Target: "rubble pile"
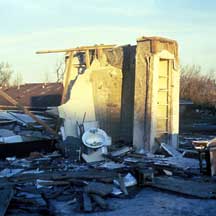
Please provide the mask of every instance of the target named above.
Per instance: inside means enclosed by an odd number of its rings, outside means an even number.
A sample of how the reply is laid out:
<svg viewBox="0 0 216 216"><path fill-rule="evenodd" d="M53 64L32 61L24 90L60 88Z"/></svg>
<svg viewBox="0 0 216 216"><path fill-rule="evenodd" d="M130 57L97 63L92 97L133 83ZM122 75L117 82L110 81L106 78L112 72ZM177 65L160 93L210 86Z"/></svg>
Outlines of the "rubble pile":
<svg viewBox="0 0 216 216"><path fill-rule="evenodd" d="M142 187L152 187L201 198L216 198L216 179L213 178L201 177L199 170L199 165L198 160L182 157L182 154L169 148L169 150L165 144L160 147L166 152L173 156L166 157L165 154L137 153L130 147L122 147L109 152L104 156L104 160L90 163L82 162L75 163L72 159L63 157L63 155L57 151L46 154L35 152L30 153L29 157L25 158L8 157L0 162L0 185L1 193L0 215L15 215L68 215L74 212L96 212L116 210L111 201L113 197L124 198L132 198Z"/></svg>
<svg viewBox="0 0 216 216"><path fill-rule="evenodd" d="M126 199L133 198L140 190L149 187L203 199L216 199L216 139L206 140L195 140L188 137L179 141L179 96L179 63L177 42L166 38L156 37L142 37L137 40L137 44L120 46L112 45L100 45L76 47L68 49L39 51L40 54L44 53L61 52L65 53L65 69L62 96L58 103L51 103L52 89L43 87L41 95L37 95L38 84L30 91L22 92L22 96L29 96L29 104L22 104L19 96L17 101L6 91L0 90L0 96L17 111L6 106L4 111L0 112L0 167L0 216L43 215L72 215L76 212L83 213L114 211L116 207L113 202L113 198ZM39 103L36 112L32 106L41 98L45 102L50 102L49 106L45 103Z"/></svg>
<svg viewBox="0 0 216 216"><path fill-rule="evenodd" d="M18 156L26 156L32 151L41 151L42 149L46 152L52 151L56 150L54 145L57 137L53 136L51 133L44 129L42 125L37 122L31 117L27 114L21 111L15 110L0 111L0 147L1 145L0 152L0 157L2 158L15 155ZM33 111L32 113L39 119L45 123L51 128L56 128L58 120L54 115L51 115L44 111ZM10 150L13 145L13 151Z"/></svg>
<svg viewBox="0 0 216 216"><path fill-rule="evenodd" d="M0 215L69 215L75 212L87 213L94 212L111 211L116 209L112 202L112 198L131 198L139 192L142 188L149 187L160 189L189 196L208 199L216 198L216 179L213 177L208 177L210 166L206 157L202 158L202 155L208 153L206 146L209 142L198 141L188 144L188 139L181 142L181 148L177 150L170 145L163 143L158 143L159 147L158 151L154 154L146 151L137 151L132 145L122 142L112 142L112 138L103 130L98 127L98 122L84 122L78 125L79 137L69 136L65 137L64 128L61 124L60 119L50 115L45 112L34 112L33 116L29 115L24 112L8 110L0 113L0 143L1 147L0 176ZM192 143L203 144L204 148L196 150Z"/></svg>
<svg viewBox="0 0 216 216"><path fill-rule="evenodd" d="M1 137L0 142L4 142L3 136L4 137L19 135L24 137L28 137L41 139L50 139L50 134L45 131L41 125L37 123L34 119L21 111L13 110L9 110L5 111L1 111L0 114L0 127ZM35 116L41 120L42 120L48 125L53 128L54 127L55 127L57 121L54 117L43 111L34 111Z"/></svg>

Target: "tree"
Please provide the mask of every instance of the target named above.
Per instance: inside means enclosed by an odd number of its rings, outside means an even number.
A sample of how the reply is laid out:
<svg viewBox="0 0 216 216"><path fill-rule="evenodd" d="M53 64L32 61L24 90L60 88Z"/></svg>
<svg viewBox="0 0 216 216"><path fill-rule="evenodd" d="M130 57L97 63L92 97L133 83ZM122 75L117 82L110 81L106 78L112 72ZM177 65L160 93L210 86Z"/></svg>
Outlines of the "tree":
<svg viewBox="0 0 216 216"><path fill-rule="evenodd" d="M56 82L62 82L63 81L64 71L64 61L62 60L58 60L57 62L56 60L55 70L54 71L56 75Z"/></svg>
<svg viewBox="0 0 216 216"><path fill-rule="evenodd" d="M13 86L20 86L23 82L23 77L21 73L16 73L15 77L13 81Z"/></svg>
<svg viewBox="0 0 216 216"><path fill-rule="evenodd" d="M214 70L210 70L210 71L206 73L202 73L201 67L196 65L189 66L187 65L188 66L183 66L181 69L180 90L180 97L183 99L188 99L192 101L196 104L208 106L215 106L216 102L216 75L215 77L216 72Z"/></svg>
<svg viewBox="0 0 216 216"><path fill-rule="evenodd" d="M7 63L2 62L1 64L0 62L0 86L9 86L10 84L10 82L13 71L11 68L11 66Z"/></svg>

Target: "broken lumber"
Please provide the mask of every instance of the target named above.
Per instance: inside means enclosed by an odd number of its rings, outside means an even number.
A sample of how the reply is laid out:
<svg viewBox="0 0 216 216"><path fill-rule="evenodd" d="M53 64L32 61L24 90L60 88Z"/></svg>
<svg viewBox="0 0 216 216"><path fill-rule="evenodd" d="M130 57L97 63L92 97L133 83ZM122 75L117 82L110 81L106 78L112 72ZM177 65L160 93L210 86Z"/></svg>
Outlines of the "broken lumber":
<svg viewBox="0 0 216 216"><path fill-rule="evenodd" d="M100 208L104 209L104 210L109 208L109 206L107 202L105 201L106 200L101 197L101 196L94 194L89 195L93 198L92 199L97 203L98 206L99 204Z"/></svg>
<svg viewBox="0 0 216 216"><path fill-rule="evenodd" d="M131 148L126 146L121 148L120 148L114 151L113 151L110 153L112 157L116 157L124 155L131 151Z"/></svg>
<svg viewBox="0 0 216 216"><path fill-rule="evenodd" d="M16 182L29 181L33 181L37 179L46 180L53 180L57 181L64 180L70 180L68 181L75 180L80 180L78 179L87 180L92 180L94 179L98 181L103 180L113 180L117 175L117 173L110 171L103 172L103 171L98 172L98 170L88 170L86 171L74 171L70 172L68 171L54 172L50 172L31 174L22 174L22 173L16 176L13 176L9 178L9 181Z"/></svg>
<svg viewBox="0 0 216 216"><path fill-rule="evenodd" d="M176 150L173 146L163 143L161 143L161 147L169 156L176 157L181 157L182 156L181 153Z"/></svg>
<svg viewBox="0 0 216 216"><path fill-rule="evenodd" d="M93 210L90 196L86 193L84 191L83 196L83 208L84 212L92 212Z"/></svg>
<svg viewBox="0 0 216 216"><path fill-rule="evenodd" d="M52 53L67 52L77 51L78 52L90 50L95 50L99 48L102 49L110 49L114 47L116 45L96 45L94 46L83 46L74 48L64 49L49 50L37 51L36 54L45 54Z"/></svg>
<svg viewBox="0 0 216 216"><path fill-rule="evenodd" d="M58 135L55 130L54 130L51 128L44 122L37 117L25 107L21 104L6 93L4 91L0 90L0 96L1 96L8 101L21 110L26 114L30 116L33 119L39 124L43 126L43 128L52 134L56 136L58 136Z"/></svg>
<svg viewBox="0 0 216 216"><path fill-rule="evenodd" d="M195 180L186 180L181 178L173 177L155 177L154 180L151 185L153 187L169 191L195 197L206 199L216 199L216 184L214 183L197 181Z"/></svg>
<svg viewBox="0 0 216 216"><path fill-rule="evenodd" d="M113 189L113 185L111 184L105 184L97 182L89 182L89 183L84 189L84 191L88 193L97 194L101 196L105 196L111 193Z"/></svg>
<svg viewBox="0 0 216 216"><path fill-rule="evenodd" d="M73 56L74 52L72 51L71 51L68 58L70 59L68 60L69 62L70 63L66 64L65 73L65 78L66 76L65 82L65 86L63 90L61 101L61 104L64 104L66 101L66 95L68 91L68 87L70 79L69 81L69 76L70 78L69 74L71 73L71 71Z"/></svg>
<svg viewBox="0 0 216 216"><path fill-rule="evenodd" d="M122 190L125 195L128 195L128 192L126 187L125 184L123 177L122 178L121 174L118 174L118 180L120 189Z"/></svg>

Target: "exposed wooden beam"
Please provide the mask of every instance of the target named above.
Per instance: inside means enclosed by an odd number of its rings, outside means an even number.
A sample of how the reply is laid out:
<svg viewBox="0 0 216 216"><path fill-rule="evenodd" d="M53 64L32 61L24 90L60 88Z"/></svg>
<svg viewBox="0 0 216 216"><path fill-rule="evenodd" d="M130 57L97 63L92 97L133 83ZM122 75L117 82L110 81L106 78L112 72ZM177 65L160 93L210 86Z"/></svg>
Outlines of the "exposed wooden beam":
<svg viewBox="0 0 216 216"><path fill-rule="evenodd" d="M93 46L83 46L75 48L63 49L47 50L37 51L36 54L41 54L56 53L68 52L77 51L84 52L88 50L91 50L100 49L98 48L103 49L110 49L114 47L116 45L97 45Z"/></svg>
<svg viewBox="0 0 216 216"><path fill-rule="evenodd" d="M90 55L89 50L87 50L85 51L86 59L86 68L89 68L90 66Z"/></svg>
<svg viewBox="0 0 216 216"><path fill-rule="evenodd" d="M62 95L61 104L64 104L66 100L66 96L68 89L70 74L72 65L73 55L74 52L70 52L70 54L67 61L68 61L68 63L66 62L65 74L64 76L65 78L64 83L64 87Z"/></svg>

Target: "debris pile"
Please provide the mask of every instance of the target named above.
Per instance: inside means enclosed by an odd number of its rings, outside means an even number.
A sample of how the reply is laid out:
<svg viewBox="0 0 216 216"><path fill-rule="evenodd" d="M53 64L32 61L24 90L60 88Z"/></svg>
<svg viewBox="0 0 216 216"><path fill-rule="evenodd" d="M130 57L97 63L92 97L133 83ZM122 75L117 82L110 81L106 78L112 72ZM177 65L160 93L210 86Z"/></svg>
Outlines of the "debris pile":
<svg viewBox="0 0 216 216"><path fill-rule="evenodd" d="M185 158L178 152L164 144L160 146L163 152L169 153L171 156L167 157L163 154L140 153L136 153L132 148L125 146L112 151L108 151L104 160L89 163L83 162L75 163L72 159L63 157L63 155L57 151L51 153L45 154L37 152L33 152L26 158L7 157L6 160L2 160L0 164L1 171L0 172L1 206L2 216L6 211L8 215L69 215L76 211L79 212L95 212L116 210L111 201L113 197L124 198L132 198L142 187L152 187L200 198L216 198L216 179L201 176L199 170L199 162L195 159Z"/></svg>
<svg viewBox="0 0 216 216"><path fill-rule="evenodd" d="M204 142L191 142L189 146L180 142L180 149L176 149L178 145L178 114L179 99L178 46L176 41L157 37L142 37L137 40L137 46L98 45L51 51L43 51L38 53L65 52L65 66L64 86L61 105L53 111L56 115L42 111L32 111L0 89L0 96L21 111L6 110L0 113L0 157L5 159L0 160L0 215L71 215L75 212L85 213L109 211L116 209L112 202L113 198L131 198L141 190L150 187L199 198L216 199L216 179L205 174L216 174L216 145L215 140Z"/></svg>
<svg viewBox="0 0 216 216"><path fill-rule="evenodd" d="M32 151L39 151L43 149L45 151L52 151L56 148L54 146L56 137L55 137L46 130L39 124L33 118L21 111L13 110L0 111L0 146L1 158L15 155L19 156L23 156L27 155ZM43 111L33 111L32 113L39 119L45 123L45 124L51 128L55 128L58 121L56 117L47 113ZM13 145L13 151L10 150Z"/></svg>

